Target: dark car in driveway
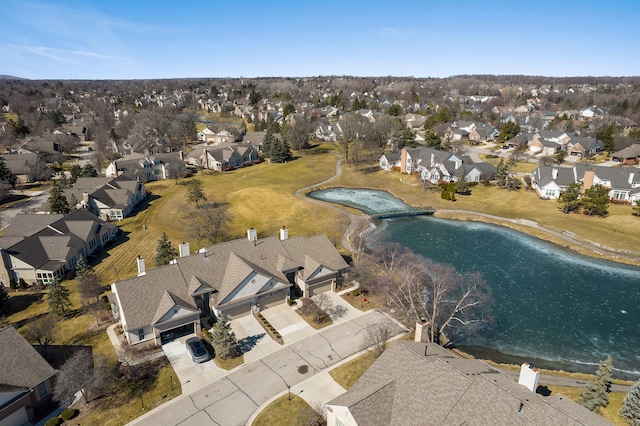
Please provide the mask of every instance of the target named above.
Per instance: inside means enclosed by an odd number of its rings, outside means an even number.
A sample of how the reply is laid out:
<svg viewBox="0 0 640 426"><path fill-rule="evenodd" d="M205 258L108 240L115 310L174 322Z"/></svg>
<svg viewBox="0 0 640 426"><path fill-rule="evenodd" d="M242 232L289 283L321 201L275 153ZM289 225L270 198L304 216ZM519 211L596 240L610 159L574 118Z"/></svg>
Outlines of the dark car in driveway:
<svg viewBox="0 0 640 426"><path fill-rule="evenodd" d="M197 363L205 362L209 359L209 355L203 343L199 337L192 337L187 339L185 344L190 355L193 361Z"/></svg>

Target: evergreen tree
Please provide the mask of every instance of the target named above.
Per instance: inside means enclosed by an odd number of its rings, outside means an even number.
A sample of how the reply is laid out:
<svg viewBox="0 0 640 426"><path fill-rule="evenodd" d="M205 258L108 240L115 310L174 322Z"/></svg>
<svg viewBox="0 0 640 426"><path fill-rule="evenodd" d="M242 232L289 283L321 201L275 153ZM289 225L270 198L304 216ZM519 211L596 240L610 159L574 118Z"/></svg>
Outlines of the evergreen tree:
<svg viewBox="0 0 640 426"><path fill-rule="evenodd" d="M83 167L80 176L83 177L98 177L98 173L94 166L93 165L88 163L84 166Z"/></svg>
<svg viewBox="0 0 640 426"><path fill-rule="evenodd" d="M50 193L48 200L50 207L50 213L55 214L68 214L70 210L68 202L64 195L59 183L54 182L51 188Z"/></svg>
<svg viewBox="0 0 640 426"><path fill-rule="evenodd" d="M87 263L83 256L79 258L76 267L76 273L77 287L82 299L87 300L95 298L97 302L102 292L102 286L99 277L91 265Z"/></svg>
<svg viewBox="0 0 640 426"><path fill-rule="evenodd" d="M425 133L425 142L426 146L434 148L439 149L441 145L441 140L440 136L434 131L432 130L426 130Z"/></svg>
<svg viewBox="0 0 640 426"><path fill-rule="evenodd" d="M70 299L70 291L61 284L60 280L56 278L49 286L48 300L49 308L53 314L59 317L64 317L68 313L72 306L72 303Z"/></svg>
<svg viewBox="0 0 640 426"><path fill-rule="evenodd" d="M620 415L624 418L631 424L635 426L640 426L640 380L638 380L631 388L627 395L624 398L622 406L620 410Z"/></svg>
<svg viewBox="0 0 640 426"><path fill-rule="evenodd" d="M281 142L277 137L271 144L269 152L269 158L272 162L277 163L284 163L292 160L293 158L289 144L285 142Z"/></svg>
<svg viewBox="0 0 640 426"><path fill-rule="evenodd" d="M218 320L213 326L211 330L212 344L215 351L215 356L221 359L229 359L237 357L241 354L240 348L236 338L235 334L231 329L230 324L226 315L222 314Z"/></svg>
<svg viewBox="0 0 640 426"><path fill-rule="evenodd" d="M520 133L520 128L519 124L515 122L510 120L505 125L501 130L498 138L499 142L504 142L509 140L516 136Z"/></svg>
<svg viewBox="0 0 640 426"><path fill-rule="evenodd" d="M640 200L636 200L632 209L632 215L636 216L640 216Z"/></svg>
<svg viewBox="0 0 640 426"><path fill-rule="evenodd" d="M69 211L70 213L76 211L77 209L77 205L79 202L76 197L75 194L72 193L70 196L69 201L68 199Z"/></svg>
<svg viewBox="0 0 640 426"><path fill-rule="evenodd" d="M500 188L514 190L519 190L522 183L520 179L513 175L513 169L515 166L517 161L513 157L505 161L502 157L496 167L495 179L497 184Z"/></svg>
<svg viewBox="0 0 640 426"><path fill-rule="evenodd" d="M405 147L406 146L414 148L416 147L416 132L406 127L401 131L400 140L400 144L399 148Z"/></svg>
<svg viewBox="0 0 640 426"><path fill-rule="evenodd" d="M204 194L201 181L196 179L192 179L187 184L187 201L190 203L194 203L197 208L199 203L199 201L207 201L206 195Z"/></svg>
<svg viewBox="0 0 640 426"><path fill-rule="evenodd" d="M0 181L2 181L9 185L14 189L17 181L17 177L10 170L6 165L5 160L1 158L0 159Z"/></svg>
<svg viewBox="0 0 640 426"><path fill-rule="evenodd" d="M600 184L596 184L585 190L582 199L583 212L588 215L592 215L604 217L608 214L608 207L610 202L608 192L604 186Z"/></svg>
<svg viewBox="0 0 640 426"><path fill-rule="evenodd" d="M615 127L613 123L606 126L602 126L596 130L596 138L603 142L605 146L605 150L609 152L615 151L615 141L614 139Z"/></svg>
<svg viewBox="0 0 640 426"><path fill-rule="evenodd" d="M70 177L69 182L71 185L75 184L78 178L82 176L82 168L79 164L75 164L71 167L70 172Z"/></svg>
<svg viewBox="0 0 640 426"><path fill-rule="evenodd" d="M177 250L173 247L167 236L165 232L163 232L158 242L156 250L155 262L156 266L160 266L169 264L172 260L176 258L178 254Z"/></svg>
<svg viewBox="0 0 640 426"><path fill-rule="evenodd" d="M586 408L597 413L602 408L606 407L609 403L608 393L609 393L612 380L612 376L613 366L611 357L609 356L604 360L600 361L600 365L593 380L588 383L581 391L581 395L579 403Z"/></svg>
<svg viewBox="0 0 640 426"><path fill-rule="evenodd" d="M577 212L581 209L582 205L581 197L582 183L578 182L569 185L560 195L557 202L562 203L561 209L563 213Z"/></svg>

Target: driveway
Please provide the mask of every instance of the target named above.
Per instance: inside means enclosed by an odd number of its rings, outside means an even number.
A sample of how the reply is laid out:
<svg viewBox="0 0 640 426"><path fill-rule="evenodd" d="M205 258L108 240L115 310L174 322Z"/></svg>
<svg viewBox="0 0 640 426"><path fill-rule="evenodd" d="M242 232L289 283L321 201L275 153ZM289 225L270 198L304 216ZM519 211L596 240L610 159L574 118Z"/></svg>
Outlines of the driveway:
<svg viewBox="0 0 640 426"><path fill-rule="evenodd" d="M223 376L227 372L218 367L212 359L202 363L195 363L186 349L185 342L189 337L195 336L195 333L175 340L162 346L164 353L171 364L177 377L176 380L182 385L182 394L188 394L208 383Z"/></svg>
<svg viewBox="0 0 640 426"><path fill-rule="evenodd" d="M331 307L325 310L330 317L334 324L354 318L362 314L362 312L343 299L340 294L332 291L324 293L331 301ZM312 300L314 300L320 295L312 296Z"/></svg>
<svg viewBox="0 0 640 426"><path fill-rule="evenodd" d="M258 359L281 348L281 345L274 341L265 331L256 318L252 314L229 321L231 326L241 347L243 354L245 363L249 363Z"/></svg>
<svg viewBox="0 0 640 426"><path fill-rule="evenodd" d="M275 396L286 391L290 387L297 392L303 390L310 393L314 390L305 386L295 387L344 359L359 352L363 343L362 329L368 325L386 321L387 317L378 311L372 310L354 318L318 331L314 334L276 351L256 361L246 364L223 377L208 384L188 395L183 388L183 395L136 419L130 424L159 426L168 425L245 425L255 410ZM340 390L328 384L324 385L332 387L326 394L331 397ZM393 335L398 335L405 332L399 327L395 327ZM313 399L313 403L319 403L320 399Z"/></svg>
<svg viewBox="0 0 640 426"><path fill-rule="evenodd" d="M262 314L269 322L281 335L285 344L289 344L314 334L316 330L297 314L291 307L286 304L282 304L268 309L261 312Z"/></svg>

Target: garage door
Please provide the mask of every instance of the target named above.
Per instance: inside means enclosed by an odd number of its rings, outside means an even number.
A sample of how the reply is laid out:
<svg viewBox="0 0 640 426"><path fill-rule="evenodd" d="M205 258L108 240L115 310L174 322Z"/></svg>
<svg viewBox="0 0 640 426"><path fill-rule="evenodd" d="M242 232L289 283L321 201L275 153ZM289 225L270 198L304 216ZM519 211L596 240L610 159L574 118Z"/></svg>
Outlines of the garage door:
<svg viewBox="0 0 640 426"><path fill-rule="evenodd" d="M7 426L20 426L24 424L30 424L28 420L27 414L24 407L21 408L7 417L3 419L0 423Z"/></svg>
<svg viewBox="0 0 640 426"><path fill-rule="evenodd" d="M224 312L227 316L229 320L252 314L251 313L251 309L252 303L248 301L247 303L235 307L229 308L225 308Z"/></svg>
<svg viewBox="0 0 640 426"><path fill-rule="evenodd" d="M309 297L330 291L332 290L332 281L327 282L311 286L310 285L309 293L310 291Z"/></svg>
<svg viewBox="0 0 640 426"><path fill-rule="evenodd" d="M161 344L164 344L179 338L195 332L194 323L190 323L179 327L165 331L160 333L161 339Z"/></svg>
<svg viewBox="0 0 640 426"><path fill-rule="evenodd" d="M266 309L285 303L286 299L286 291L281 291L259 299L259 302L261 309Z"/></svg>

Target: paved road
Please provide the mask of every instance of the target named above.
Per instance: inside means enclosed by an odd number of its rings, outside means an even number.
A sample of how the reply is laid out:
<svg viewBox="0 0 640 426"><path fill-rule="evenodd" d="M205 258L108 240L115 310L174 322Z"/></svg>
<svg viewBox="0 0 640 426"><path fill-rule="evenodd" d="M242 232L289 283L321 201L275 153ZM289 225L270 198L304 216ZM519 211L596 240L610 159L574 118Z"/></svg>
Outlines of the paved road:
<svg viewBox="0 0 640 426"><path fill-rule="evenodd" d="M23 194L29 196L29 198L18 204L0 211L5 225L18 214L25 213L32 210L37 210L43 203L47 201L49 195L47 191L25 191ZM20 191L16 191L16 193L21 193Z"/></svg>
<svg viewBox="0 0 640 426"><path fill-rule="evenodd" d="M204 386L188 395L183 395L167 403L129 424L135 425L166 426L173 425L244 425L258 408L275 396L287 390L289 386L293 386L312 377L339 362L359 352L363 344L363 329L369 325L389 320L384 314L373 310L339 324L325 328L313 335L289 345L258 360L234 369L224 377ZM394 335L405 333L400 327L396 326Z"/></svg>

